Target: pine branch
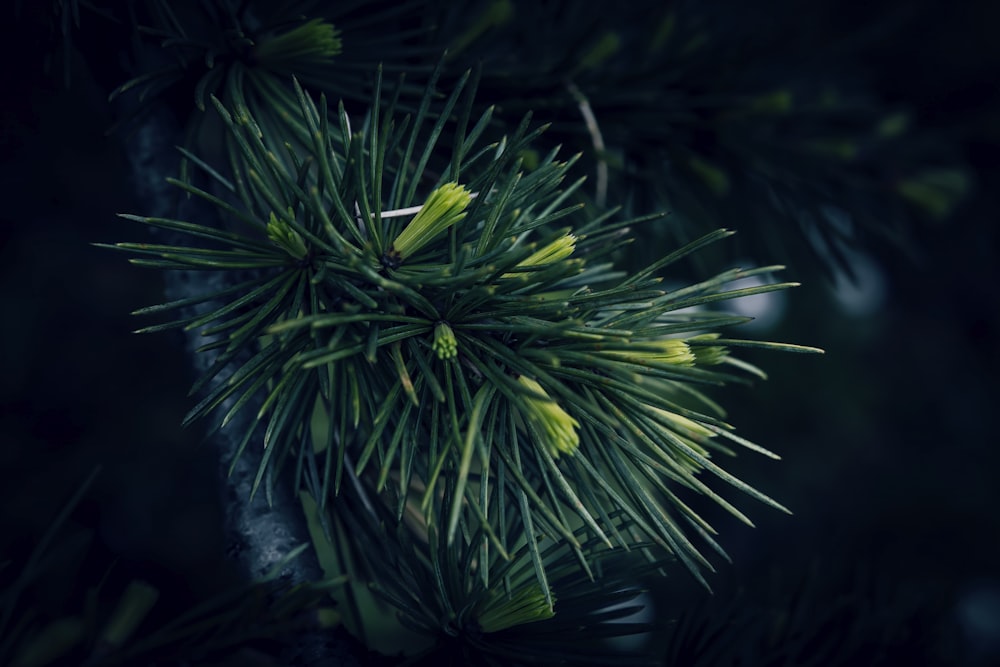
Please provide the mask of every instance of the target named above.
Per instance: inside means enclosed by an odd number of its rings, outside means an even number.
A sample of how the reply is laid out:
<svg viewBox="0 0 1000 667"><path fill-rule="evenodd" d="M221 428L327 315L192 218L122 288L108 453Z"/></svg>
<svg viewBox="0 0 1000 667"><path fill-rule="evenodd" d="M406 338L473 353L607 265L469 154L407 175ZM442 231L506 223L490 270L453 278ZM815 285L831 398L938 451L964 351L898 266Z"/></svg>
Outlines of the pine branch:
<svg viewBox="0 0 1000 667"><path fill-rule="evenodd" d="M475 148L477 122L469 135L456 134L450 158L433 160L443 130L472 109L472 96L462 83L443 99L443 111L430 113L436 90L428 88L413 123L402 122L378 91L364 123L350 118L342 106L333 123L322 95L318 104L296 83L301 122L310 129L311 145L278 155L246 106L214 102L232 138L233 181L206 169L223 199L194 186L184 188L246 228L235 232L177 220L136 216L129 219L191 238L192 244L117 244L143 265L249 275L238 289L221 289L196 317L182 316L175 325L201 334L215 356L197 385L208 390L187 420L211 417L221 427L256 406L238 438L233 466L255 450L263 453L249 493L277 494L283 469L291 471L323 512L366 487L395 507L395 522L410 508L421 516L440 576L459 576L453 565L466 562L465 578L493 576L471 567L470 544L504 555L537 583L521 585L514 597L526 603L536 590L552 611L554 571L543 547L550 540L564 552L556 573L570 560L589 575L612 544L674 556L703 582L699 569L711 566L690 537L695 534L717 551L711 528L678 494L704 494L749 523L742 513L699 478L703 470L767 504L781 506L721 469L711 459L715 435L733 430L717 415L687 405L691 386L743 381L740 364L723 365L730 345L754 344L704 332L731 319L689 309L792 284L728 290L726 284L756 272L733 270L679 290L662 290L660 271L723 233L692 243L629 278L590 260L629 240L628 221L609 223L603 216L568 227L579 207L566 205L565 179L572 164L551 153L526 172L519 158L540 132L526 121L495 145ZM508 612L465 599L445 603L479 606L487 627L506 626ZM468 586L438 583L440 601ZM151 309L163 313L190 304L182 300ZM392 568L375 568L374 581L383 582ZM318 453L326 458L321 471L313 461Z"/></svg>

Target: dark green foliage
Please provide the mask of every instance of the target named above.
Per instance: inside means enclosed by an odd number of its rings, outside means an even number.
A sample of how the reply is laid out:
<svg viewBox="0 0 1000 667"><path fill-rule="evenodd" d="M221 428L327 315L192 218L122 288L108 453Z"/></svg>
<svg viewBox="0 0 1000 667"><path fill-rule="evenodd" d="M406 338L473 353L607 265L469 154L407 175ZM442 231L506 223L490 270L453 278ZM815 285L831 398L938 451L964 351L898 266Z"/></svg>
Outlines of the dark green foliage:
<svg viewBox="0 0 1000 667"><path fill-rule="evenodd" d="M718 310L722 301L794 286L791 282L736 289L731 282L773 274L780 266L725 271L692 281L683 266L731 234L718 224L745 229L755 255L817 256L830 268L845 270L850 249L866 235L907 239L914 205L932 218L946 218L968 185L966 174L932 144L906 143L910 116L831 82L805 80L740 57L742 32L688 5L630 4L613 14L579 11L573 3L301 3L217 2L203 4L138 3L139 60L161 60L119 87L112 96L136 95L144 105L178 101L189 116L177 191L216 205L226 225L129 214L123 217L172 233L168 243L119 243L137 265L167 270L222 272L225 289L137 311L150 316L214 304L199 313L141 329L199 331L212 364L193 389L199 400L185 420L224 429L242 410L257 409L237 455L261 454L253 494L289 482L315 505L315 522L351 556L344 568L395 608L403 623L438 638L434 660L605 663L611 659L602 642L580 643L580 626L592 640L645 629L611 622L628 613L607 608L637 595L635 578L616 575L609 563L629 563L636 578L679 561L703 584L704 545L725 557L698 503L703 495L746 524L751 520L716 489L719 480L778 510L783 506L720 468L717 458L743 448L778 457L737 434L708 391L765 375L732 354L739 347L816 353L816 348L744 340L728 331L746 320ZM592 190L574 171L596 175ZM578 153L561 161L559 143Z"/></svg>
<svg viewBox="0 0 1000 667"><path fill-rule="evenodd" d="M775 9L740 3L630 2L609 11L584 11L574 2L480 2L456 16L445 2L437 37L443 45L458 46L455 61L482 63L484 103L493 104L511 119L530 109L553 125L546 139L585 153L585 170L595 178L590 194L598 204L622 202L638 211L669 210L681 223L649 225L638 233L654 245L685 243L724 222L742 233L743 252L758 261L779 259L801 275L811 275L814 267L850 272L848 254L881 239L907 251L920 224L947 219L971 189L971 173L943 135L918 126L907 108L886 104L851 67L856 53L868 41L883 39L884 23L874 19L866 34L846 36L812 51L804 44L809 67L773 47L774 42L807 41L814 27L779 15ZM641 261L653 258L641 247L631 258ZM464 38L473 26L489 25L473 38ZM475 22L465 14L493 19Z"/></svg>
<svg viewBox="0 0 1000 667"><path fill-rule="evenodd" d="M199 240L189 247L120 243L138 265L167 269L251 271L252 278L219 292L143 310L151 314L211 300L225 304L202 315L144 329L198 328L217 357L195 388L208 390L188 420L211 416L222 427L259 392L266 397L256 419L264 424L263 441L248 427L242 445L264 450L255 486L276 484L283 469L290 465L323 511L352 493L379 493L398 523L408 511L422 518L447 563L466 562L465 578L488 583L488 569L471 567L470 555L483 549L532 577L547 610L568 570L591 578L602 548L649 548L680 559L694 574L710 565L687 536L692 533L720 552L709 527L678 493L706 494L745 522L749 520L697 476L703 470L768 504L782 507L717 467L709 452L732 453L723 441L773 455L732 433L723 412L697 388L761 373L729 356L726 348L747 345L808 352L813 348L722 338L708 331L744 320L703 308L718 301L788 287L789 283L727 290L730 281L780 268L729 271L679 290L662 289L660 273L678 259L728 234L713 233L630 275L615 271L603 260L629 238L629 227L647 220L616 221L607 213L566 228L580 207L566 203L580 182L562 187L570 163L558 162L554 150L525 173L520 157L538 135L526 118L513 134L493 144L477 145L491 114L472 118L472 98L463 79L432 114L434 89L427 90L411 122L377 94L358 131L342 106L332 122L322 95L317 106L296 84L301 120L313 142L302 150L286 142L283 151L245 106L216 104L230 133L232 181L192 154L187 154L211 179L210 191L178 180L176 185L219 206L242 230L219 230L184 221L125 216ZM466 584L454 584L465 609L485 604L490 588L471 598ZM238 354L250 357L232 376L215 377ZM444 617L435 611L418 623L428 631ZM555 540L559 559L543 555L544 539ZM370 576L378 586L394 568L374 568ZM446 128L454 135L450 149L435 144ZM429 171L435 153L440 172ZM358 487L343 484L356 474Z"/></svg>

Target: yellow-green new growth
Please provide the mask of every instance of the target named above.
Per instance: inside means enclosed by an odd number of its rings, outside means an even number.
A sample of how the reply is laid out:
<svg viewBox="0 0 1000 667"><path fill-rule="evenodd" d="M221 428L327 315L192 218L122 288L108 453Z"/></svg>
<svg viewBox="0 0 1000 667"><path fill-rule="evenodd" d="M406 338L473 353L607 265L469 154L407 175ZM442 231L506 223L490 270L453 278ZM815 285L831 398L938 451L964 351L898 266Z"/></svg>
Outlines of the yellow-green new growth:
<svg viewBox="0 0 1000 667"><path fill-rule="evenodd" d="M435 327L432 348L437 355L439 359L444 360L451 359L457 356L457 350L458 344L453 331L447 323L441 322Z"/></svg>
<svg viewBox="0 0 1000 667"><path fill-rule="evenodd" d="M261 40L254 49L254 55L257 61L267 66L272 67L285 63L296 61L308 61L325 62L342 52L342 43L339 31L331 24L319 19L313 19L286 32Z"/></svg>
<svg viewBox="0 0 1000 667"><path fill-rule="evenodd" d="M540 266L557 262L569 257L574 251L577 236L567 233L548 244L517 264L515 268L527 268ZM506 273L501 277L506 278L516 277L517 273Z"/></svg>
<svg viewBox="0 0 1000 667"><path fill-rule="evenodd" d="M289 255L300 261L308 255L308 248L300 235L287 223L281 220L277 219L272 211L266 229L269 239L276 245L286 251Z"/></svg>
<svg viewBox="0 0 1000 667"><path fill-rule="evenodd" d="M447 183L431 192L421 209L397 237L393 243L390 253L396 256L401 260L412 255L429 242L466 217L465 210L471 201L471 193L464 187L455 183Z"/></svg>
<svg viewBox="0 0 1000 667"><path fill-rule="evenodd" d="M502 589L495 590L477 612L477 621L482 632L488 633L495 632L519 625L548 619L554 617L554 610L548 603L540 585L534 584L514 592L509 598Z"/></svg>
<svg viewBox="0 0 1000 667"><path fill-rule="evenodd" d="M725 360L728 355L728 350L725 346L702 345L692 345L690 346L695 358L695 363L699 365L713 365L721 363ZM720 337L718 333L709 333L691 337L688 341L701 341L714 340Z"/></svg>
<svg viewBox="0 0 1000 667"><path fill-rule="evenodd" d="M696 360L696 354L684 340L678 339L664 339L649 344L657 349L650 350L620 351L612 351L611 354L627 357L639 361L675 364L688 366L694 364Z"/></svg>
<svg viewBox="0 0 1000 667"><path fill-rule="evenodd" d="M673 426L680 434L698 441L708 438L715 437L715 433L699 423L682 415L653 406L649 406L655 413L659 415Z"/></svg>
<svg viewBox="0 0 1000 667"><path fill-rule="evenodd" d="M558 458L563 453L573 455L579 446L578 421L570 415L554 401L537 381L522 375L517 381L534 394L543 396L545 398L537 398L527 395L524 400L528 407L526 417L542 437L544 446L553 458Z"/></svg>

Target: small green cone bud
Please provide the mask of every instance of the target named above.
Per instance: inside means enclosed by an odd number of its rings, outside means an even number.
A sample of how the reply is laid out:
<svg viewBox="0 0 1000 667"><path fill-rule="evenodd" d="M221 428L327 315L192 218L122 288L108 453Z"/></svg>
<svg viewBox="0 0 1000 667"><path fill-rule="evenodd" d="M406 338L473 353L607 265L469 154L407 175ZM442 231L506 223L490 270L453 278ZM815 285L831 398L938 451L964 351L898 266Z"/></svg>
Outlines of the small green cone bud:
<svg viewBox="0 0 1000 667"><path fill-rule="evenodd" d="M573 455L579 446L578 421L571 416L553 400L537 381L522 375L517 380L527 389L546 398L523 397L528 409L526 417L535 427L544 439L543 443L551 456L557 459L563 453Z"/></svg>
<svg viewBox="0 0 1000 667"><path fill-rule="evenodd" d="M457 356L457 350L458 344L453 331L448 324L442 322L435 327L432 348L437 355L439 359L444 360L451 359Z"/></svg>
<svg viewBox="0 0 1000 667"><path fill-rule="evenodd" d="M272 211L266 229L269 239L295 259L300 260L307 256L308 249L302 237L289 225L285 222L276 218Z"/></svg>
<svg viewBox="0 0 1000 667"><path fill-rule="evenodd" d="M500 631L515 626L545 620L554 617L554 610L548 603L540 585L534 584L514 592L509 598L502 590L495 590L477 612L476 618L482 632L489 633Z"/></svg>
<svg viewBox="0 0 1000 667"><path fill-rule="evenodd" d="M417 251L453 225L465 218L465 210L471 201L471 193L465 188L455 183L447 183L431 192L421 209L397 237L393 243L390 253L399 260L411 256Z"/></svg>

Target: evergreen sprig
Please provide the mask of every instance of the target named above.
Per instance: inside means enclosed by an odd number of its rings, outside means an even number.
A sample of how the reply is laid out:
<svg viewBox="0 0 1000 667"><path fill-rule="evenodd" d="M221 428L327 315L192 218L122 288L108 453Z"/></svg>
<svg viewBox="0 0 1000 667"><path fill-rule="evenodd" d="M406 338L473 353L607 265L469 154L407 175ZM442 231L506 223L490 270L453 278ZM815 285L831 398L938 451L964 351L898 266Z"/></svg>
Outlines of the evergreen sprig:
<svg viewBox="0 0 1000 667"><path fill-rule="evenodd" d="M815 348L721 337L713 331L745 320L703 309L714 302L789 287L792 282L731 290L728 283L776 268L730 271L674 291L663 288L661 273L674 262L730 233L716 231L629 275L614 270L605 258L630 240L630 227L656 217L613 222L613 212L582 220L580 206L567 203L582 180L564 185L573 160L561 162L553 150L527 171L520 158L544 128L532 129L529 117L500 142L479 146L491 109L472 121L473 86L467 74L433 113L434 88L428 88L413 118L397 116L395 95L386 104L378 88L363 123L353 123L342 104L332 120L323 94L317 103L296 83L300 122L310 143L277 152L246 105L214 102L232 139L232 181L195 157L211 184L205 188L175 179L181 189L209 201L243 230L224 230L186 221L125 215L133 220L193 238L190 245L117 244L136 264L164 269L250 272L251 277L219 292L141 310L154 314L209 301L224 304L199 315L145 328L150 331L181 327L201 330L216 360L195 387L207 391L186 421L212 416L220 428L258 396L264 397L256 419L263 429L247 428L238 457L251 443L264 451L253 490L272 485L288 464L324 513L352 489L343 479L356 478L402 521L407 511L421 517L431 541L453 559L469 548L488 550L519 568L526 561L536 583L514 592L525 602L536 591L554 608L544 540L552 540L587 578L596 575L594 546L655 549L678 558L700 580L699 568L712 567L689 536L696 535L719 553L710 527L682 497L685 492L707 496L749 524L749 520L700 477L705 472L774 508L782 506L721 469L710 455L737 445L775 456L737 435L700 387L744 381L758 370L729 356L728 347L749 346L815 353ZM487 597L477 603L488 627L504 627L512 618ZM218 374L233 358L246 361L228 378ZM447 124L455 139L449 148L436 145ZM512 521L520 524L521 538L509 530Z"/></svg>

